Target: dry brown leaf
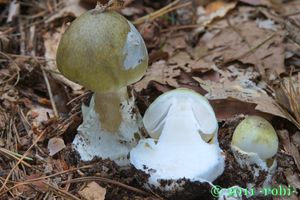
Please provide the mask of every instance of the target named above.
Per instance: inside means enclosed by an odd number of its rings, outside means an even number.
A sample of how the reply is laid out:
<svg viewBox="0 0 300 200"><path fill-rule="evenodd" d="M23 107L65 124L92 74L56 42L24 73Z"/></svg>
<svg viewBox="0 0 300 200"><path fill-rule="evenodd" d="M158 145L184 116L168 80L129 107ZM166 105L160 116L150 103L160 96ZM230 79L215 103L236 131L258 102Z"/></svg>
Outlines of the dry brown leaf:
<svg viewBox="0 0 300 200"><path fill-rule="evenodd" d="M29 198L31 197L33 199L36 197L37 193L36 193L37 191L45 193L50 190L49 189L48 187L44 182L43 184L43 180L36 180L38 181L34 181L27 185L20 185L15 188L14 193L15 194L25 196ZM26 180L34 179L39 178L43 175L41 174L37 174L35 173L28 176L25 176Z"/></svg>
<svg viewBox="0 0 300 200"><path fill-rule="evenodd" d="M200 24L204 26L206 26L211 23L214 19L224 17L230 10L234 9L237 3L238 2L232 2L218 1L214 1L207 5L208 6L204 9L200 7L199 7L197 12L198 18L197 23Z"/></svg>
<svg viewBox="0 0 300 200"><path fill-rule="evenodd" d="M298 176L297 172L294 172L290 170L292 169L286 169L284 172L285 175L288 183L290 183L288 184L294 188L296 188L300 189L300 183L299 174Z"/></svg>
<svg viewBox="0 0 300 200"><path fill-rule="evenodd" d="M186 42L186 33L182 33L182 31L180 34L172 35L169 36L164 43L164 47L163 45L162 50L163 52L167 52L171 58L178 50L180 50L186 49L187 45L188 46Z"/></svg>
<svg viewBox="0 0 300 200"><path fill-rule="evenodd" d="M263 28L258 28L257 24L253 21L249 22L246 22L234 28L230 27L223 29L221 33L211 40L207 45L211 52L208 56L204 57L205 60L212 61L218 58L223 58L223 62L232 61L237 59L244 63L248 63L257 66L261 74L265 74L266 70L270 70L279 74L285 72L284 57L284 47L282 43L283 38L278 34L271 38L270 40L266 41L273 33L271 30L261 29ZM264 42L265 42L262 46L258 46ZM246 56L245 54L249 52ZM252 49L252 52L249 50Z"/></svg>
<svg viewBox="0 0 300 200"><path fill-rule="evenodd" d="M178 87L178 84L174 78L179 75L180 75L180 70L178 69L176 69L167 65L166 61L161 60L161 61L156 62L154 63L149 67L148 68L144 77L142 80L134 84L134 87L136 91L140 91L143 89L147 88L148 84L152 81L156 81L162 84L168 84L175 87Z"/></svg>
<svg viewBox="0 0 300 200"><path fill-rule="evenodd" d="M78 17L86 11L87 10L80 6L80 0L66 0L62 2L64 2L64 6L61 10L60 8L59 11L48 19L47 18L46 23L49 23L59 18L64 17L68 15L73 15L74 17Z"/></svg>
<svg viewBox="0 0 300 200"><path fill-rule="evenodd" d="M56 58L56 53L60 39L63 33L65 32L66 28L67 27L63 26L61 27L56 29L53 33L47 32L47 33L43 35L45 51L45 57L47 61L46 69L50 71L56 72L58 73L52 73L52 77L64 83L73 89L74 91L82 89L82 86L73 82L69 80L59 73L58 69L57 69L55 60Z"/></svg>
<svg viewBox="0 0 300 200"><path fill-rule="evenodd" d="M47 146L49 153L49 155L52 156L54 155L66 147L63 139L61 138L51 138L48 143L48 148Z"/></svg>
<svg viewBox="0 0 300 200"><path fill-rule="evenodd" d="M289 132L285 130L280 130L282 131L278 131L278 134L280 138L282 143L283 143L284 149L290 156L292 156L299 171L300 171L300 154L298 148L290 141ZM300 184L299 187L300 189Z"/></svg>
<svg viewBox="0 0 300 200"><path fill-rule="evenodd" d="M95 182L93 181L94 182L90 182L85 188L78 192L81 197L87 200L103 200L105 199L106 189L100 186Z"/></svg>
<svg viewBox="0 0 300 200"><path fill-rule="evenodd" d="M285 118L285 115L281 111L276 104L275 100L266 93L263 86L257 85L253 80L259 76L259 74L249 67L245 69L239 69L234 66L230 66L227 70L218 70L215 66L215 70L221 74L220 81L216 82L209 80L203 80L198 77L192 77L199 82L202 88L208 92L205 96L211 100L223 99L232 98L237 99L244 102L257 104L256 105L255 109L260 111ZM262 82L259 84L263 85Z"/></svg>
<svg viewBox="0 0 300 200"><path fill-rule="evenodd" d="M144 78L140 81L135 84L134 87L136 91L141 91L141 90L146 88L150 81L155 81L162 84L167 84L174 87L179 87L178 80L176 79L180 74L181 70L188 73L197 71L200 72L205 72L210 70L210 65L202 60L196 61L192 59L190 55L185 52L181 51L172 57L171 57L168 62L164 61L159 61L154 63L149 67L148 68Z"/></svg>

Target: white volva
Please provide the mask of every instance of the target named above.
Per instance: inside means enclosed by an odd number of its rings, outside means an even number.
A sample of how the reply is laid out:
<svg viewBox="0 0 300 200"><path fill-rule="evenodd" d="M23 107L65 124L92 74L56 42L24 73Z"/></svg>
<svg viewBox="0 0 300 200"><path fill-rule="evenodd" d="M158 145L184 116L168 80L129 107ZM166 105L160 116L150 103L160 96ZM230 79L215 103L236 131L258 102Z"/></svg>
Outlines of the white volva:
<svg viewBox="0 0 300 200"><path fill-rule="evenodd" d="M142 139L139 143L130 153L130 161L136 168L142 170L150 175L149 183L155 186L159 186L159 180L167 180L171 179L175 180L186 178L192 181L210 182L215 180L218 176L222 174L224 169L224 158L221 153L217 140L217 136L218 124L213 110L208 101L202 96L191 90L185 89L177 89L162 95L150 105L143 118L144 124L149 133L154 138Z"/></svg>
<svg viewBox="0 0 300 200"><path fill-rule="evenodd" d="M129 164L128 156L130 151L137 143L135 136L136 133L139 137L139 130L142 126L142 120L140 114L132 112L134 105L134 99L132 98L127 100L123 99L121 104L123 105L121 110L122 114L122 121L119 129L116 133L112 134L102 128L99 122L99 114L95 111L94 107L95 105L93 96L88 107L83 105L82 108L83 122L78 128L78 133L73 141L73 145L80 155L82 160L87 161L93 159L95 156L103 158L108 158L114 161L118 164L123 166Z"/></svg>

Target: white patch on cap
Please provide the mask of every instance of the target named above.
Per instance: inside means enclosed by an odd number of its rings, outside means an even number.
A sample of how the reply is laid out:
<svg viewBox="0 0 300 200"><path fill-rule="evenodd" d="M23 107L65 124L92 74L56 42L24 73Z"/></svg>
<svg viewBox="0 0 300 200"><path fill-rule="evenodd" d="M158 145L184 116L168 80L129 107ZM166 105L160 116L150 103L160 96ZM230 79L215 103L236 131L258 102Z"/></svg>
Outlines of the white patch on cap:
<svg viewBox="0 0 300 200"><path fill-rule="evenodd" d="M133 24L128 21L128 23L130 27L130 32L128 33L125 45L123 49L123 54L124 52L125 58L123 64L123 65L126 70L133 69L142 62L147 54L147 50L144 42L140 34L134 26Z"/></svg>

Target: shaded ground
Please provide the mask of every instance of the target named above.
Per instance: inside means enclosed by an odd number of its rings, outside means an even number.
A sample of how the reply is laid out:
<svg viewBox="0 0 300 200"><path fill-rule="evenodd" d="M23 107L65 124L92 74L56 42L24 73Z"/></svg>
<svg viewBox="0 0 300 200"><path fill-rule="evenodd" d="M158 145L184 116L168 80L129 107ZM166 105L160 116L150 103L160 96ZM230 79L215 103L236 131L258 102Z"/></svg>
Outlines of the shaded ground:
<svg viewBox="0 0 300 200"><path fill-rule="evenodd" d="M299 177L300 163L299 149L300 145L299 71L300 63L299 34L300 28L300 1L269 0L208 1L143 1L125 1L125 7L120 12L136 24L146 43L150 58L149 68L144 78L132 86L137 100L137 104L142 114L156 97L169 90L179 87L190 88L206 96L213 106L220 123L219 142L226 156L226 168L224 174L213 183L225 188L236 185L245 187L253 178L249 172L240 168L235 161L229 146L234 129L244 115L253 114L263 116L271 122L277 131L280 141L280 147L277 155L278 169L272 180L273 188L280 185L291 186L299 191L300 185ZM78 155L71 148L71 143L82 120L80 107L82 103L88 103L92 93L78 85L70 82L58 74L55 64L55 55L58 42L68 24L86 10L95 7L96 1L90 0L76 1L65 0L57 1L52 0L40 1L20 0L15 4L10 1L0 0L0 139L0 199L76 199L81 198L78 192L93 180L106 189L106 199L213 199L208 185L187 183L184 192L171 195L154 190L150 191L143 186L148 177L132 168L121 168L108 160L96 159L90 162L81 162ZM49 155L48 145L50 139L54 139L63 150L52 156ZM291 197L267 196L260 199L298 199L295 195ZM156 11L171 4L171 8ZM156 12L146 19L142 16Z"/></svg>

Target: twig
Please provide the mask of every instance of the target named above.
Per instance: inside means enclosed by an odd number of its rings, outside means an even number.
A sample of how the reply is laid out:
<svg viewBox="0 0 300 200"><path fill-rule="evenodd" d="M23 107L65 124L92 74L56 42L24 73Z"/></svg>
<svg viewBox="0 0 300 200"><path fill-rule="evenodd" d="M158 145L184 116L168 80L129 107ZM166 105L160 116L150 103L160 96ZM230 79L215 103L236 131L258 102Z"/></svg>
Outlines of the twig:
<svg viewBox="0 0 300 200"><path fill-rule="evenodd" d="M41 68L43 75L46 85L47 89L50 99L52 107L54 114L55 117L59 117L59 116L56 106L53 96L53 95L49 81L47 76L44 70L44 69Z"/></svg>
<svg viewBox="0 0 300 200"><path fill-rule="evenodd" d="M16 62L9 56L5 53L1 51L0 50L0 55L4 56L6 58L11 61L11 62L15 64L15 66L17 69L17 73L7 80L3 82L0 83L0 84L4 84L2 83L7 82L15 78L16 75L17 76L17 79L15 83L14 82L14 86L16 86L18 84L20 76L19 72L20 68Z"/></svg>
<svg viewBox="0 0 300 200"><path fill-rule="evenodd" d="M83 177L81 178L77 178L66 181L62 181L61 184L72 183L80 182L91 181L99 181L108 183L116 185L124 188L135 192L144 195L148 195L150 194L146 192L141 190L128 185L122 183L117 181L106 178L100 177Z"/></svg>
<svg viewBox="0 0 300 200"><path fill-rule="evenodd" d="M197 28L203 25L197 24L190 24L188 25L184 25L172 26L166 29L162 29L161 32L164 33L166 32L179 30L186 29L190 29Z"/></svg>
<svg viewBox="0 0 300 200"><path fill-rule="evenodd" d="M22 155L11 151L4 148L1 148L0 146L0 151L3 151L5 153L10 154L18 158L22 157ZM33 161L33 159L29 157L26 156L24 159L31 161Z"/></svg>
<svg viewBox="0 0 300 200"><path fill-rule="evenodd" d="M138 25L143 23L149 21L153 20L168 13L180 8L185 7L191 5L191 2L184 3L176 6L174 6L180 2L180 0L176 0L168 5L154 12L140 18L139 18L133 22L133 24Z"/></svg>
<svg viewBox="0 0 300 200"><path fill-rule="evenodd" d="M65 198L70 199L80 200L80 199L73 195L68 192L65 191L55 187L55 186L52 185L44 181L42 182L50 187L48 188L51 188L54 193L57 193L63 195L61 196L65 196Z"/></svg>
<svg viewBox="0 0 300 200"><path fill-rule="evenodd" d="M15 185L4 191L0 193L0 197L4 194L8 192L17 187L24 185L31 184L33 182L39 181L45 179L53 177L67 173L79 170L80 169L92 168L94 166L92 165L88 165L84 166L72 169L67 170L50 175L37 178L25 180L21 182L15 182ZM7 181L10 182L12 181Z"/></svg>
<svg viewBox="0 0 300 200"><path fill-rule="evenodd" d="M69 105L75 101L82 98L87 95L90 95L92 93L89 91L87 92L86 92L74 98L68 102L67 103L66 105Z"/></svg>
<svg viewBox="0 0 300 200"><path fill-rule="evenodd" d="M0 152L4 153L4 154L8 155L13 158L17 160L19 160L21 156L21 155L16 153L3 148L0 148ZM22 161L20 162L26 166L31 168L32 166L26 162L24 161ZM27 157L23 159L32 160L31 158Z"/></svg>
<svg viewBox="0 0 300 200"><path fill-rule="evenodd" d="M15 198L14 194L12 193L14 192L9 191L9 192L13 198ZM3 184L4 178L3 180L0 176L0 183ZM6 185L5 187L7 189L8 189ZM0 194L0 196L1 196L1 195Z"/></svg>
<svg viewBox="0 0 300 200"><path fill-rule="evenodd" d="M3 184L0 189L0 192L4 189L10 177L14 171L27 155L31 149L32 149L34 145L36 145L39 140L41 139L44 134L45 134L46 130L44 130L36 139L33 143L22 156L10 171L5 180Z"/></svg>

